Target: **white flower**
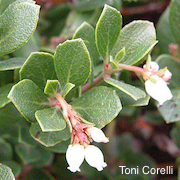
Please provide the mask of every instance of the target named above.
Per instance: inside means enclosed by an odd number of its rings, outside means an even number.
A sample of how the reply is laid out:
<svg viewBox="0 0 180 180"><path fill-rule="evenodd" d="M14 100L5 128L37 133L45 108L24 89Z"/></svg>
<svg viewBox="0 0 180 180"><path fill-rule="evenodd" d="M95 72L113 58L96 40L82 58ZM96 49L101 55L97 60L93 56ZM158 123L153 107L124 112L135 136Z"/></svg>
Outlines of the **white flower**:
<svg viewBox="0 0 180 180"><path fill-rule="evenodd" d="M69 145L67 150L66 153L66 159L69 165L70 166L66 169L68 169L72 172L80 171L80 168L79 168L84 160L84 158L85 154L84 156L85 151L84 150L84 146L79 144L74 144L76 145Z"/></svg>
<svg viewBox="0 0 180 180"><path fill-rule="evenodd" d="M91 137L94 141L99 143L100 142L106 143L110 141L109 140L105 135L102 130L96 127L90 127L92 128L88 128L87 130L89 133Z"/></svg>
<svg viewBox="0 0 180 180"><path fill-rule="evenodd" d="M151 61L149 67L148 71L155 72L157 72L159 70L159 66L155 61ZM146 64L142 67L145 69L146 69Z"/></svg>
<svg viewBox="0 0 180 180"><path fill-rule="evenodd" d="M102 171L104 167L108 166L107 165L104 161L104 157L103 154L99 148L93 145L90 145L86 147L85 150L85 159L90 166L95 167L98 171Z"/></svg>
<svg viewBox="0 0 180 180"><path fill-rule="evenodd" d="M163 79L156 75L152 75L154 76L150 76L156 81L156 83L151 81L152 80L149 80L145 81L145 88L147 92L151 97L159 102L159 105L162 105L165 101L170 100L173 96L165 81Z"/></svg>

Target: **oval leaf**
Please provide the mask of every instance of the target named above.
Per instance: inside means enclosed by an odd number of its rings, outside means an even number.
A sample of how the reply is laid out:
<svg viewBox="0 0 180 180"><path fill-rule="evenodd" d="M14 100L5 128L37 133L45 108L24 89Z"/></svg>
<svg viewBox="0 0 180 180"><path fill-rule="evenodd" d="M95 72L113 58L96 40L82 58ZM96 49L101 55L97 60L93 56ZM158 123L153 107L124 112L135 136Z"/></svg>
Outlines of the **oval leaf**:
<svg viewBox="0 0 180 180"><path fill-rule="evenodd" d="M74 40L68 40L62 44L59 45L56 49L55 56L54 54L55 68L56 72L61 85L63 88L67 83L71 83L76 85L77 86L84 84L90 75L91 67L91 62L89 53L82 39L76 39Z"/></svg>
<svg viewBox="0 0 180 180"><path fill-rule="evenodd" d="M60 109L54 108L47 108L49 109L45 109L36 111L35 116L43 132L58 131L63 130L66 126L66 121L63 117L62 113L61 113Z"/></svg>
<svg viewBox="0 0 180 180"><path fill-rule="evenodd" d="M15 2L9 5L9 6L3 13L0 17L0 55L2 55L7 54L12 52L27 42L33 33L37 25L37 23L39 16L39 12L40 6L37 5L31 2L32 3L26 2Z"/></svg>
<svg viewBox="0 0 180 180"><path fill-rule="evenodd" d="M82 115L82 117L88 121L93 123L94 124L99 128L101 128L112 121L118 114L122 108L121 103L118 96L116 95L115 90L112 89L107 87L99 86L101 87L96 87L83 94L82 96L72 102L73 109L75 110Z"/></svg>
<svg viewBox="0 0 180 180"><path fill-rule="evenodd" d="M43 109L48 107L48 102L46 97L43 93L35 83L33 83L33 81L25 79L25 80L20 81L20 82L13 86L8 96L9 97L16 107L28 121L32 122L36 122L35 116L35 112L40 109Z"/></svg>
<svg viewBox="0 0 180 180"><path fill-rule="evenodd" d="M61 141L65 141L70 138L70 132L68 126L63 130L62 131L50 132L42 132L42 131L39 125L37 124L39 123L34 123L31 125L30 132L31 136L37 141L44 145L44 146L48 147L53 146L61 142Z"/></svg>
<svg viewBox="0 0 180 180"><path fill-rule="evenodd" d="M156 38L156 34L155 29L153 23L147 21L137 20L139 21L134 21L126 25L121 31L117 41L113 48L111 52L111 56L112 54L114 58L118 52L123 48L125 47L126 53L124 57L120 62L126 64L132 65L138 63L154 46L157 43Z"/></svg>
<svg viewBox="0 0 180 180"><path fill-rule="evenodd" d="M132 98L137 101L138 99L143 98L146 96L146 93L140 89L129 84L127 84L123 82L121 82L111 78L107 78L103 80L105 81L105 82L119 89L128 95Z"/></svg>
<svg viewBox="0 0 180 180"><path fill-rule="evenodd" d="M118 11L114 8L107 5L105 5L102 13L98 21L96 26L95 35L97 47L100 53L104 59L107 59L117 39L121 29L122 25L122 17L119 11Z"/></svg>
<svg viewBox="0 0 180 180"><path fill-rule="evenodd" d="M46 87L45 85L44 92L46 94L52 94L52 95L57 93L58 88L59 84L58 80L47 80Z"/></svg>
<svg viewBox="0 0 180 180"><path fill-rule="evenodd" d="M57 79L56 76L56 75L53 62L53 57L52 55L48 53L37 52L35 53L31 53L31 54L22 67L20 71L20 78L23 79L30 79L34 82L35 82L43 91L46 84L46 81L49 79Z"/></svg>
<svg viewBox="0 0 180 180"><path fill-rule="evenodd" d="M7 166L0 163L0 179L5 180L15 180L15 178L13 174L11 169Z"/></svg>

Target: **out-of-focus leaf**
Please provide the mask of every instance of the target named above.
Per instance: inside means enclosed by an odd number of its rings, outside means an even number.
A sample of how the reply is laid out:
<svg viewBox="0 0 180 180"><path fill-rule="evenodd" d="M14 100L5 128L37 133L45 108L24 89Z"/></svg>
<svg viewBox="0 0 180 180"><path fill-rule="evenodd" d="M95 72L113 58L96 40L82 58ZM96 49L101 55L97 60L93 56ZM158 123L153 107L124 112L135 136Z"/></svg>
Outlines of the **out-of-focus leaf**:
<svg viewBox="0 0 180 180"><path fill-rule="evenodd" d="M173 98L170 100L166 102L161 106L158 107L158 109L161 114L164 118L166 122L166 123L170 123L175 122L180 120L180 93L179 89L174 89L176 90L172 90Z"/></svg>
<svg viewBox="0 0 180 180"><path fill-rule="evenodd" d="M173 88L177 88L180 87L180 80L179 76L180 68L180 63L170 55L163 54L163 55L158 56L156 60L157 63L159 64L160 68L165 68L166 66L171 73L172 73L172 77L171 78L168 82L170 83L169 86L169 87Z"/></svg>
<svg viewBox="0 0 180 180"><path fill-rule="evenodd" d="M157 37L158 41L159 41L157 45L160 49L160 52L163 53L169 53L169 50L168 45L172 43L175 43L176 42L172 34L171 29L169 23L169 8L167 8L163 13L160 18L157 25Z"/></svg>
<svg viewBox="0 0 180 180"><path fill-rule="evenodd" d="M7 94L8 96L9 92L11 89L13 85L14 84L7 84L7 85L0 87L0 108L4 107L4 106L10 102L10 100L11 99L7 98Z"/></svg>
<svg viewBox="0 0 180 180"><path fill-rule="evenodd" d="M172 32L175 38L175 40L180 46L180 35L179 37L180 29L180 23L179 25L180 17L179 11L180 7L180 1L178 0L173 0L172 2L171 0L169 15L169 21Z"/></svg>

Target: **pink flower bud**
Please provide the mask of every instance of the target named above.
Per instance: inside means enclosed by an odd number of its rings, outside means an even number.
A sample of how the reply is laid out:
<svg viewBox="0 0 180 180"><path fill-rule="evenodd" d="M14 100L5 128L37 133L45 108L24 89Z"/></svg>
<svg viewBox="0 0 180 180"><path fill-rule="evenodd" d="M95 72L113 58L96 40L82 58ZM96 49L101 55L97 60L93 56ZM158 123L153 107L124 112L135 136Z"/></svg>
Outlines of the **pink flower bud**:
<svg viewBox="0 0 180 180"><path fill-rule="evenodd" d="M69 165L70 166L66 169L68 169L72 172L80 171L80 167L81 165L84 160L84 146L79 144L74 144L76 145L69 145L67 150L66 153L66 158L67 162Z"/></svg>
<svg viewBox="0 0 180 180"><path fill-rule="evenodd" d="M165 81L163 79L156 75L153 75L151 78L155 80L157 82L153 82L150 80L145 81L145 88L147 92L151 97L159 102L159 105L161 105L168 100L170 100L173 96Z"/></svg>
<svg viewBox="0 0 180 180"><path fill-rule="evenodd" d="M102 130L96 127L90 127L92 128L88 128L87 130L91 137L94 141L99 143L100 142L106 143L110 141L109 140L105 135Z"/></svg>
<svg viewBox="0 0 180 180"><path fill-rule="evenodd" d="M107 165L104 161L104 157L103 154L99 148L93 145L90 145L86 147L85 150L85 159L90 166L95 167L98 171L102 171Z"/></svg>
<svg viewBox="0 0 180 180"><path fill-rule="evenodd" d="M168 81L170 78L171 80L172 74L168 69L167 69L162 77L164 79L162 80Z"/></svg>

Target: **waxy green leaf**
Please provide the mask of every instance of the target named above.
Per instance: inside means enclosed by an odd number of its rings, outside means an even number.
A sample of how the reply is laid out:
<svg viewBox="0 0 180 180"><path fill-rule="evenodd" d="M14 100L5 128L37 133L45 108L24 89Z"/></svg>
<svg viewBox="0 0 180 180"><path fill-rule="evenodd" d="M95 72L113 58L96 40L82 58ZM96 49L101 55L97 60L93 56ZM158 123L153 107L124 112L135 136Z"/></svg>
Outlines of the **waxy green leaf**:
<svg viewBox="0 0 180 180"><path fill-rule="evenodd" d="M117 39L121 29L122 25L122 17L119 11L118 11L114 8L107 5L105 5L102 13L97 23L95 32L95 36L97 47L99 51L99 52L105 60L107 60L114 45Z"/></svg>
<svg viewBox="0 0 180 180"><path fill-rule="evenodd" d="M180 16L179 12L180 6L180 1L178 0L173 0L172 2L171 0L169 15L169 21L170 27L174 36L176 42L180 45L180 35L179 37L180 29L180 23L179 25L180 20Z"/></svg>
<svg viewBox="0 0 180 180"><path fill-rule="evenodd" d="M73 39L80 38L82 39L87 47L87 48L89 51L93 65L96 65L98 63L99 59L99 54L97 50L97 48L95 42L95 31L93 27L89 24L86 22L84 22L76 31L74 34Z"/></svg>
<svg viewBox="0 0 180 180"><path fill-rule="evenodd" d="M77 85L75 86L79 86L85 83L90 75L91 67L91 62L89 53L82 39L76 39L74 40L68 40L62 44L59 45L56 49L55 56L54 54L55 67L56 73L62 88L68 83L71 83Z"/></svg>
<svg viewBox="0 0 180 180"><path fill-rule="evenodd" d="M7 99L7 96L9 93L13 85L14 84L7 84L7 85L0 87L0 108L2 108L3 107L11 101L8 97Z"/></svg>
<svg viewBox="0 0 180 180"><path fill-rule="evenodd" d="M8 96L14 104L16 107L27 120L31 122L36 122L35 116L35 112L38 110L43 109L48 107L48 102L46 97L36 84L33 81L25 79L25 80L20 81L20 82L13 86Z"/></svg>
<svg viewBox="0 0 180 180"><path fill-rule="evenodd" d="M107 87L101 86L100 87L96 87L83 94L82 96L72 102L73 109L82 115L83 118L88 121L94 123L96 127L101 128L105 126L105 125L109 123L117 116L120 111L122 107L119 98L113 89Z"/></svg>
<svg viewBox="0 0 180 180"><path fill-rule="evenodd" d="M62 92L62 96L64 97L72 90L70 89L74 89L72 88L76 86L75 85L71 83L68 83L63 87Z"/></svg>
<svg viewBox="0 0 180 180"><path fill-rule="evenodd" d="M31 125L30 132L31 136L37 141L44 145L44 146L48 147L53 146L61 142L61 141L65 141L70 138L70 132L68 126L66 126L66 128L60 131L52 132L42 132L42 131L39 125L37 124L39 123L34 123Z"/></svg>
<svg viewBox="0 0 180 180"><path fill-rule="evenodd" d="M156 39L156 34L155 29L153 23L147 21L137 20L139 21L134 21L124 26L120 33L115 45L114 46L111 52L111 54L114 58L118 52L123 48L125 47L126 53L124 57L120 62L121 63L127 64L131 65L136 64L149 53L157 42Z"/></svg>
<svg viewBox="0 0 180 180"><path fill-rule="evenodd" d="M3 180L15 180L15 178L13 174L11 169L7 166L0 163L0 178Z"/></svg>
<svg viewBox="0 0 180 180"><path fill-rule="evenodd" d="M166 122L166 123L170 123L179 121L180 119L180 93L178 89L177 90L173 90L171 91L173 95L173 98L170 100L166 102L161 106L158 107L158 109L161 114L164 118Z"/></svg>
<svg viewBox="0 0 180 180"><path fill-rule="evenodd" d="M39 52L35 52L37 53L31 53L31 54L22 67L20 71L20 78L23 79L30 79L34 82L35 82L43 91L46 84L46 81L49 79L57 79L53 63L53 57L51 54L47 53Z"/></svg>
<svg viewBox="0 0 180 180"><path fill-rule="evenodd" d="M10 53L17 49L29 40L29 39L33 33L37 25L37 23L39 16L39 12L40 6L34 4L34 1L30 1L26 2L22 1L18 1L9 5L9 6L3 13L0 17L0 55L2 55Z"/></svg>
<svg viewBox="0 0 180 180"><path fill-rule="evenodd" d="M63 130L66 126L66 121L63 117L62 113L61 113L60 109L54 108L47 108L49 109L45 109L36 111L35 116L43 132L58 131Z"/></svg>
<svg viewBox="0 0 180 180"><path fill-rule="evenodd" d="M137 100L141 98L145 98L146 94L145 92L138 88L129 84L127 84L123 82L121 82L117 80L111 78L107 78L103 80L105 81L105 82L119 89L128 95L132 98L137 101Z"/></svg>
<svg viewBox="0 0 180 180"><path fill-rule="evenodd" d="M26 59L24 58L19 57L17 58L11 58L7 60L1 61L0 62L0 71L11 70L21 68L24 63Z"/></svg>
<svg viewBox="0 0 180 180"><path fill-rule="evenodd" d="M58 80L47 80L46 87L45 85L44 92L46 94L52 94L52 95L56 94L59 86L59 84Z"/></svg>

